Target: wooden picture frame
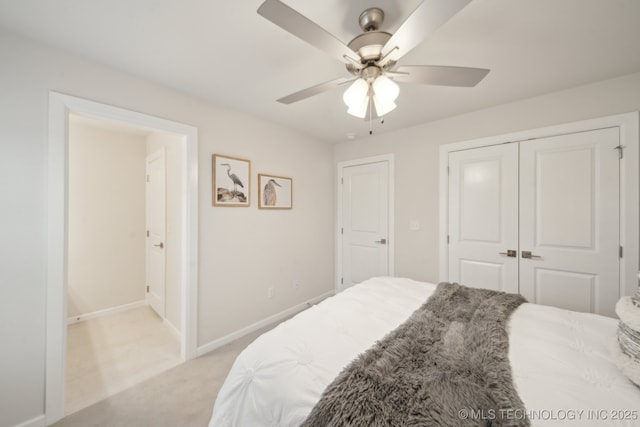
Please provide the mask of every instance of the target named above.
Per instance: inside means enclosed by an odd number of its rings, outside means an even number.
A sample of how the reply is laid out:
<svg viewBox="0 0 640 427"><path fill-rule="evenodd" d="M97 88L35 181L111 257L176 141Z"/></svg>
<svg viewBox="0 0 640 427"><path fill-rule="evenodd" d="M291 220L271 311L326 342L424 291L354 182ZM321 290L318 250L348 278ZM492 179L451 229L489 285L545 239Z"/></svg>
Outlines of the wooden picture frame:
<svg viewBox="0 0 640 427"><path fill-rule="evenodd" d="M213 192L212 197L214 206L235 206L246 207L250 206L251 172L251 167L250 160L218 154L214 154L212 159L213 167L212 180L213 178Z"/></svg>
<svg viewBox="0 0 640 427"><path fill-rule="evenodd" d="M293 182L292 178L266 174L258 174L259 200L258 205L259 209L292 209L293 193Z"/></svg>

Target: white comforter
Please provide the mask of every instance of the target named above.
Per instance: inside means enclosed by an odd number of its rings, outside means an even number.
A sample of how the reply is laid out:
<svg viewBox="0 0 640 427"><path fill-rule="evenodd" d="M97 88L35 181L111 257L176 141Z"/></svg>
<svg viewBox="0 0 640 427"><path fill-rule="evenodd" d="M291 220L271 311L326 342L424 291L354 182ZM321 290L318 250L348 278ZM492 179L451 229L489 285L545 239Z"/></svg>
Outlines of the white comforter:
<svg viewBox="0 0 640 427"><path fill-rule="evenodd" d="M353 287L306 310L257 339L239 355L218 395L209 427L298 426L307 416L325 388L349 362L407 319L433 292L435 285L397 278L374 278ZM515 384L533 426L640 426L640 390L618 371L612 359L611 349L615 342L617 323L615 319L532 304L523 304L514 312L510 321L510 356ZM466 413L462 410L460 417L491 418L492 414ZM512 412L505 415L517 419L524 414Z"/></svg>

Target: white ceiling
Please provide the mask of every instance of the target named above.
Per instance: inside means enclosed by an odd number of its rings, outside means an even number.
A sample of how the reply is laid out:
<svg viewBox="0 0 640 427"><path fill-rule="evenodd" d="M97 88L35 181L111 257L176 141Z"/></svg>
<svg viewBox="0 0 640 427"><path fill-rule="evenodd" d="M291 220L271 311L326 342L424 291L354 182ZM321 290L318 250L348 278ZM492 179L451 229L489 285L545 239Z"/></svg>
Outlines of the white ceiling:
<svg viewBox="0 0 640 427"><path fill-rule="evenodd" d="M350 76L340 62L282 30L255 12L263 0L224 1L220 0L0 0L0 27L81 55L224 106L243 111L281 124L326 142L344 141L349 133L359 138L368 135L369 123L346 114L341 88L290 105L279 104L275 100L298 90L340 77ZM374 132L380 133L613 77L640 71L640 0L473 0L470 4L401 60L400 65L456 65L491 69L489 75L474 89L401 84L398 108L387 116L384 125L374 122ZM420 2L416 0L327 0L323 1L283 0L289 5L347 43L360 32L356 18L367 7L378 6L386 12L386 19L382 29L393 33Z"/></svg>

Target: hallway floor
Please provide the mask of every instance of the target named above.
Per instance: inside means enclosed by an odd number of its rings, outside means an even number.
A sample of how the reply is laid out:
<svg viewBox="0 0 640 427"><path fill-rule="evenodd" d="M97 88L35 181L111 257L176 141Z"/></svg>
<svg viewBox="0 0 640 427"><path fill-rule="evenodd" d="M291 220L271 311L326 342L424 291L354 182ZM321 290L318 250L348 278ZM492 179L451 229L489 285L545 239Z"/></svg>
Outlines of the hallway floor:
<svg viewBox="0 0 640 427"><path fill-rule="evenodd" d="M148 305L69 325L67 339L67 365L65 414L70 414L124 390L181 363L179 339L163 324L162 320Z"/></svg>

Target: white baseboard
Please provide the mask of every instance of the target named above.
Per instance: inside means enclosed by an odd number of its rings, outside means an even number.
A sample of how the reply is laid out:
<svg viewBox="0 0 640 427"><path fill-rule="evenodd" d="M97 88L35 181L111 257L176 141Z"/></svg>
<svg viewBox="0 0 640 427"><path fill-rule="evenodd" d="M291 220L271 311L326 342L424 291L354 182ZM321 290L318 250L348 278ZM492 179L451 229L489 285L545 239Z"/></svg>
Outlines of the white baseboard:
<svg viewBox="0 0 640 427"><path fill-rule="evenodd" d="M198 347L196 351L196 357L201 356L240 338L261 328L282 320L299 312L335 294L335 291L331 291L300 304L294 306L277 314L270 316L260 321L220 338Z"/></svg>
<svg viewBox="0 0 640 427"><path fill-rule="evenodd" d="M43 414L21 423L14 426L15 427L44 427L46 426L45 415Z"/></svg>
<svg viewBox="0 0 640 427"><path fill-rule="evenodd" d="M71 324L104 316L115 313L120 312L139 307L145 306L147 301L143 300L138 301L122 305L105 309L79 315L67 318L67 324Z"/></svg>
<svg viewBox="0 0 640 427"><path fill-rule="evenodd" d="M166 318L163 318L163 323L168 329L178 340L179 341L181 341L181 333L179 329L171 322Z"/></svg>

